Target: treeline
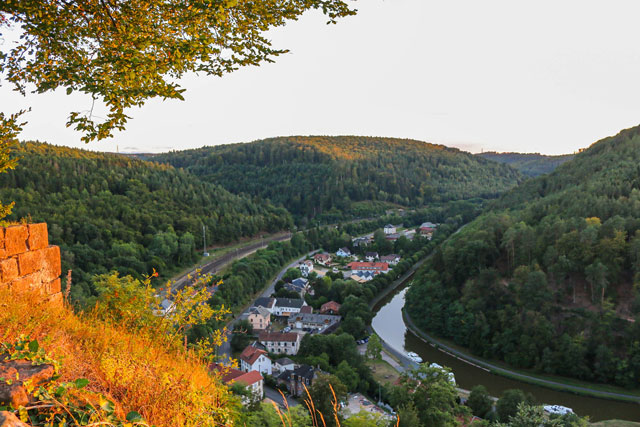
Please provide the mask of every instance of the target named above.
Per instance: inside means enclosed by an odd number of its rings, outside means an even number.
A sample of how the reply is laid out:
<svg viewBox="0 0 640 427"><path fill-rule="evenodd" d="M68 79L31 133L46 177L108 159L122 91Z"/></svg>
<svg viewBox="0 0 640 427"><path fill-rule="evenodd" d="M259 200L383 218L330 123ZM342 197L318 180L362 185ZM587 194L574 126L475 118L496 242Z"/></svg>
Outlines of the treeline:
<svg viewBox="0 0 640 427"><path fill-rule="evenodd" d="M184 169L211 182L219 184L234 193L244 193L286 207L304 225L309 218L322 217L328 221L348 215L363 217L374 213L378 214L391 207L420 207L429 203L478 197L491 198L514 186L522 176L512 168L451 148L418 141L387 138L344 136L340 137L286 137L269 139L246 144L234 144L182 151L153 156L151 160L168 163Z"/></svg>
<svg viewBox="0 0 640 427"><path fill-rule="evenodd" d="M634 388L638 387L640 374L640 128L633 128L599 142L558 168L554 173L528 181L493 204L492 209L465 228L439 249L422 271L407 295L407 307L412 317L420 327L450 339L483 357L501 359L515 367Z"/></svg>
<svg viewBox="0 0 640 427"><path fill-rule="evenodd" d="M518 170L523 174L530 177L534 177L553 172L557 167L573 158L573 154L558 155L554 156L550 155L543 155L539 153L511 153L485 152L476 155L481 157L501 163L505 163Z"/></svg>
<svg viewBox="0 0 640 427"><path fill-rule="evenodd" d="M50 243L62 248L63 271L73 270L72 298L83 304L96 294L92 284L92 276L114 270L137 277L150 273L154 269L167 276L182 266L191 265L198 257L195 248L202 248L202 225L207 226L208 244L227 243L242 237L289 228L293 224L286 210L263 203L257 204L246 197L233 195L221 187L204 182L172 167L111 154L98 153L35 142L27 142L19 145L14 154L21 158L16 169L0 176L0 200L16 202L10 220L26 219L48 222Z"/></svg>

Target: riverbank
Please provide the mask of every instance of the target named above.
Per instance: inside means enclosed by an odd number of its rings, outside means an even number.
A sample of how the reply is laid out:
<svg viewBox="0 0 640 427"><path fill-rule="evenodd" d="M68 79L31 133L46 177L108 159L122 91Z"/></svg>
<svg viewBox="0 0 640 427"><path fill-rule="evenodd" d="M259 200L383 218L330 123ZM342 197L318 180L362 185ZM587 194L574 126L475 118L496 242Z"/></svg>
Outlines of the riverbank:
<svg viewBox="0 0 640 427"><path fill-rule="evenodd" d="M632 394L621 392L608 391L590 383L580 383L576 381L572 384L559 379L548 379L531 373L509 369L497 365L489 361L473 356L454 347L426 333L417 327L405 309L403 307L402 314L406 327L417 337L433 346L437 349L470 365L488 372L515 380L560 391L579 395L626 402L640 403L640 394Z"/></svg>

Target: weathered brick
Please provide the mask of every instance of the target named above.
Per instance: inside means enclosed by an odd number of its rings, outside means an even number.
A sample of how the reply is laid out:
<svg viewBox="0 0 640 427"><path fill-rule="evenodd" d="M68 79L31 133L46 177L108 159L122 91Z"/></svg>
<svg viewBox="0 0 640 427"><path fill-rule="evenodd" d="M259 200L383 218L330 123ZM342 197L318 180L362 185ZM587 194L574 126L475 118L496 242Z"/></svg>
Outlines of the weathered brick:
<svg viewBox="0 0 640 427"><path fill-rule="evenodd" d="M57 306L62 306L64 300L63 296L61 292L60 292L47 296L47 301L51 304Z"/></svg>
<svg viewBox="0 0 640 427"><path fill-rule="evenodd" d="M15 258L11 258L0 261L0 267L1 279L4 284L18 277L19 275L18 265Z"/></svg>
<svg viewBox="0 0 640 427"><path fill-rule="evenodd" d="M51 295L53 294L60 293L61 291L61 279L56 279L46 284L46 292Z"/></svg>
<svg viewBox="0 0 640 427"><path fill-rule="evenodd" d="M7 256L10 256L25 252L27 251L27 247L26 243L28 236L28 230L26 225L19 225L5 228L5 248L7 252Z"/></svg>
<svg viewBox="0 0 640 427"><path fill-rule="evenodd" d="M18 263L19 271L20 275L24 276L43 269L44 254L44 250L38 250L36 251L31 251L23 253L18 255Z"/></svg>
<svg viewBox="0 0 640 427"><path fill-rule="evenodd" d="M12 292L22 293L34 289L40 289L42 286L42 275L40 272L36 272L13 280L10 284L10 288Z"/></svg>
<svg viewBox="0 0 640 427"><path fill-rule="evenodd" d="M47 248L40 251L43 253L43 259L42 263L43 267L44 278L47 282L58 278L61 274L61 263L60 250L58 246L50 246Z"/></svg>
<svg viewBox="0 0 640 427"><path fill-rule="evenodd" d="M28 241L29 250L34 250L43 249L48 246L48 238L47 223L40 223L38 224L28 224L28 230L29 234Z"/></svg>

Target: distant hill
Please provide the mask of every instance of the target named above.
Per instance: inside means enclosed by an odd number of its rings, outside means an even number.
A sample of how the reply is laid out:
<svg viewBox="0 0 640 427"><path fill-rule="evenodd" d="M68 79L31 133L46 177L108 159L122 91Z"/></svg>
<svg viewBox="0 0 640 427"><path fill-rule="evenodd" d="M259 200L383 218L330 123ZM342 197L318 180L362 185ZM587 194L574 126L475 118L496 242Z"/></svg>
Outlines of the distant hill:
<svg viewBox="0 0 640 427"><path fill-rule="evenodd" d="M247 194L285 207L298 218L311 218L332 213L362 215L383 211L389 207L422 206L431 202L480 197L495 197L518 183L523 177L513 169L453 148L405 139L347 136L334 137L316 136L295 136L267 139L250 143L225 145L169 153L153 156L151 160L167 163L186 170L210 182L221 185L231 192Z"/></svg>
<svg viewBox="0 0 640 427"><path fill-rule="evenodd" d="M11 220L29 217L34 221L47 221L52 244L60 245L63 251L63 270L73 269L73 296L80 301L92 295L91 275L116 269L122 273L137 276L150 273L154 267L162 274L174 273L180 266L188 265L196 259L195 247L202 247L202 225L207 226L208 244L230 242L244 236L251 236L263 231L273 231L290 228L291 216L283 209L263 203L258 204L246 197L231 194L222 187L201 181L196 177L172 167L111 154L105 154L27 141L19 145L16 153L21 159L16 169L0 176L0 201L16 201Z"/></svg>
<svg viewBox="0 0 640 427"><path fill-rule="evenodd" d="M640 126L599 141L560 166L552 173L528 180L493 202L488 210L442 246L417 276L407 296L407 308L420 327L450 339L484 357L502 359L512 366L633 388L640 384Z"/></svg>
<svg viewBox="0 0 640 427"><path fill-rule="evenodd" d="M481 157L501 163L505 163L517 169L524 175L532 177L538 176L544 174L550 173L560 165L574 157L574 154L558 155L554 156L548 155L543 155L539 153L511 153L485 152L476 155Z"/></svg>

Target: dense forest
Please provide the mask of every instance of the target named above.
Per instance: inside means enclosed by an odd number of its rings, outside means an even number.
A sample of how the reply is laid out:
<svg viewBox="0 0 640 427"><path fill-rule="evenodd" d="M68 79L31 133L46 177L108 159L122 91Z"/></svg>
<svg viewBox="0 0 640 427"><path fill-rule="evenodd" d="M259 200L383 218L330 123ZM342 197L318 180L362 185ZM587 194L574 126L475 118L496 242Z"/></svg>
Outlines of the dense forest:
<svg viewBox="0 0 640 427"><path fill-rule="evenodd" d="M492 152L486 152L476 155L496 162L507 164L516 169L526 176L533 177L553 172L559 166L567 161L571 160L574 156L573 154L559 155L554 156L550 155L545 155L538 153L516 153L508 152L504 153Z"/></svg>
<svg viewBox="0 0 640 427"><path fill-rule="evenodd" d="M137 277L155 269L164 274L175 272L178 267L192 264L197 259L196 246L202 248L202 224L208 228L208 243L224 243L234 241L243 236L252 236L261 232L287 229L292 225L291 217L284 209L256 203L245 197L231 194L221 187L208 183L170 166L147 162L113 154L99 153L33 142L19 144L15 154L21 158L16 169L0 176L0 201L16 201L10 220L28 219L48 222L50 242L62 247L63 271L73 270L72 297L83 302L93 295L92 276L114 270Z"/></svg>
<svg viewBox="0 0 640 427"><path fill-rule="evenodd" d="M360 216L383 212L391 207L418 207L433 202L481 197L488 198L494 197L517 184L523 176L508 166L489 161L453 148L413 140L384 138L346 136L338 137L303 137L299 136L268 139L246 144L234 144L168 153L151 157L153 161L169 163L219 185L236 194L247 194L283 206L304 223L306 219L334 214Z"/></svg>
<svg viewBox="0 0 640 427"><path fill-rule="evenodd" d="M474 354L503 360L515 367L635 388L640 382L640 126L596 143L556 169L553 173L529 180L492 203L489 209L441 247L418 275L407 297L407 308L411 316L421 327L469 348Z"/></svg>

